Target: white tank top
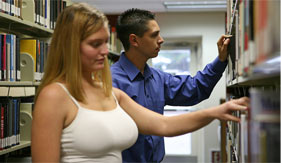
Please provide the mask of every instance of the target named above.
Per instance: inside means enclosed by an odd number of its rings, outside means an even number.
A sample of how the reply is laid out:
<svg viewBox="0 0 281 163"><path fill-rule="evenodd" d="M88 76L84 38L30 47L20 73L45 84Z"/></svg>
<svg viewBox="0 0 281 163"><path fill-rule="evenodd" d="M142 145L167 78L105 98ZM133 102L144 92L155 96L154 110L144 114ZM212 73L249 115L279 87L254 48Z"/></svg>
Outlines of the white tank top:
<svg viewBox="0 0 281 163"><path fill-rule="evenodd" d="M92 110L85 108L81 107L77 101L70 94L66 87L60 83L58 83L67 93L73 101L77 107L78 111L76 116L72 123L62 131L61 144L61 162L88 162L111 163L122 162L121 152L134 144L137 138L138 134L138 130L136 125L132 118L122 109L118 103L114 94L113 95L118 106L114 109L109 111L100 111Z"/></svg>

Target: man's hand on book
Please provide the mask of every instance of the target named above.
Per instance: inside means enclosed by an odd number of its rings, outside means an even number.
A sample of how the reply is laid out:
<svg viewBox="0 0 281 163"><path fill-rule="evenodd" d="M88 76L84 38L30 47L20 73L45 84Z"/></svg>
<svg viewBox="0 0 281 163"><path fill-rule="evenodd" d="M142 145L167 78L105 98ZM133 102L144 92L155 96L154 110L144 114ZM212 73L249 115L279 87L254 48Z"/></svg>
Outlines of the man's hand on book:
<svg viewBox="0 0 281 163"><path fill-rule="evenodd" d="M229 38L233 36L230 35L222 35L218 41L217 44L218 49L219 53L219 60L223 62L226 61L227 57L228 53L227 55L227 47L230 42L230 39Z"/></svg>

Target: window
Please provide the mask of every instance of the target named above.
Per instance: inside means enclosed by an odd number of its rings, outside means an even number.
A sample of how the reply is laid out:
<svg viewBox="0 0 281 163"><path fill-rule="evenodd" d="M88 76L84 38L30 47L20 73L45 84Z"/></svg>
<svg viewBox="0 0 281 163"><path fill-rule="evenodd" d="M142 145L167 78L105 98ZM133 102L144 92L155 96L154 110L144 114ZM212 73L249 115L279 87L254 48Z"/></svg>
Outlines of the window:
<svg viewBox="0 0 281 163"><path fill-rule="evenodd" d="M191 151L192 144L191 139L191 134L189 133L190 134L185 134L180 136L172 137L166 137L164 138L165 144L165 149L166 155L190 155L192 154ZM174 110L176 111L166 109L164 112L165 117L166 116L170 116L179 114L183 114L189 111L181 110ZM170 105L169 107L171 107Z"/></svg>
<svg viewBox="0 0 281 163"><path fill-rule="evenodd" d="M188 75L190 74L189 70L191 57L191 52L190 48L184 48L186 49L168 50L161 50L158 55L157 57L152 59L152 67L156 68L173 75ZM186 134L181 136L173 137L166 137L164 138L166 155L191 155L191 134ZM188 112L188 107L170 106L165 106L164 111L164 115L169 116L173 115L182 114Z"/></svg>
<svg viewBox="0 0 281 163"><path fill-rule="evenodd" d="M161 50L158 55L158 57L152 59L152 66L155 68L162 70L162 71L170 73L174 75L187 74L185 75L190 74L189 72L190 58L191 50L189 49L184 49L180 50Z"/></svg>

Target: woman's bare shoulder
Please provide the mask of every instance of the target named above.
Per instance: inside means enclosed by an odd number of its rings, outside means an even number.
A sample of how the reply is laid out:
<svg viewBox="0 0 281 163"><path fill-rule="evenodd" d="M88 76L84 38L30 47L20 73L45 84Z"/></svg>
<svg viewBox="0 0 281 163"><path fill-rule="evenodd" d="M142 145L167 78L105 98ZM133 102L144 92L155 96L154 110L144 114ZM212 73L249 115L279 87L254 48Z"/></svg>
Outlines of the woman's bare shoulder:
<svg viewBox="0 0 281 163"><path fill-rule="evenodd" d="M67 93L59 84L55 83L50 83L52 84L47 85L43 88L42 89L38 95L35 105L36 108L41 107L56 108L64 108L64 106L67 106L70 102L71 104L71 100ZM61 110L63 109L59 109Z"/></svg>
<svg viewBox="0 0 281 163"><path fill-rule="evenodd" d="M40 92L36 100L34 109L33 114L33 120L34 124L36 124L42 127L46 127L46 124L48 124L48 128L52 130L58 127L55 126L57 126L62 127L64 124L70 109L69 108L70 101L71 101L67 94L60 85L53 83L52 84L46 85Z"/></svg>
<svg viewBox="0 0 281 163"><path fill-rule="evenodd" d="M114 88L113 86L113 91L115 95L119 102L121 101L119 100L125 99L125 100L129 98L129 97L125 92L118 88Z"/></svg>
<svg viewBox="0 0 281 163"><path fill-rule="evenodd" d="M63 99L66 98L66 93L60 85L56 83L52 83L48 85L47 85L43 88L38 96L38 100L39 98L43 98L45 99L58 101Z"/></svg>

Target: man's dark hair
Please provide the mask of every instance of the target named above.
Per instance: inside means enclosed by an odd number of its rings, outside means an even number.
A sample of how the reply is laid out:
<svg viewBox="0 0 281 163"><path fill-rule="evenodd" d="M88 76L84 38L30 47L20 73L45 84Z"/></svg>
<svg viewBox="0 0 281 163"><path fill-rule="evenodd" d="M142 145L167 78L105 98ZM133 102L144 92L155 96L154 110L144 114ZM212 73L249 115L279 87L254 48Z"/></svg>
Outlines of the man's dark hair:
<svg viewBox="0 0 281 163"><path fill-rule="evenodd" d="M142 37L144 33L148 30L147 25L148 21L153 20L155 19L155 15L149 11L133 8L122 13L118 18L116 28L117 33L117 37L119 38L122 43L125 50L128 50L130 46L129 39L129 35L131 34L135 34L140 37Z"/></svg>

